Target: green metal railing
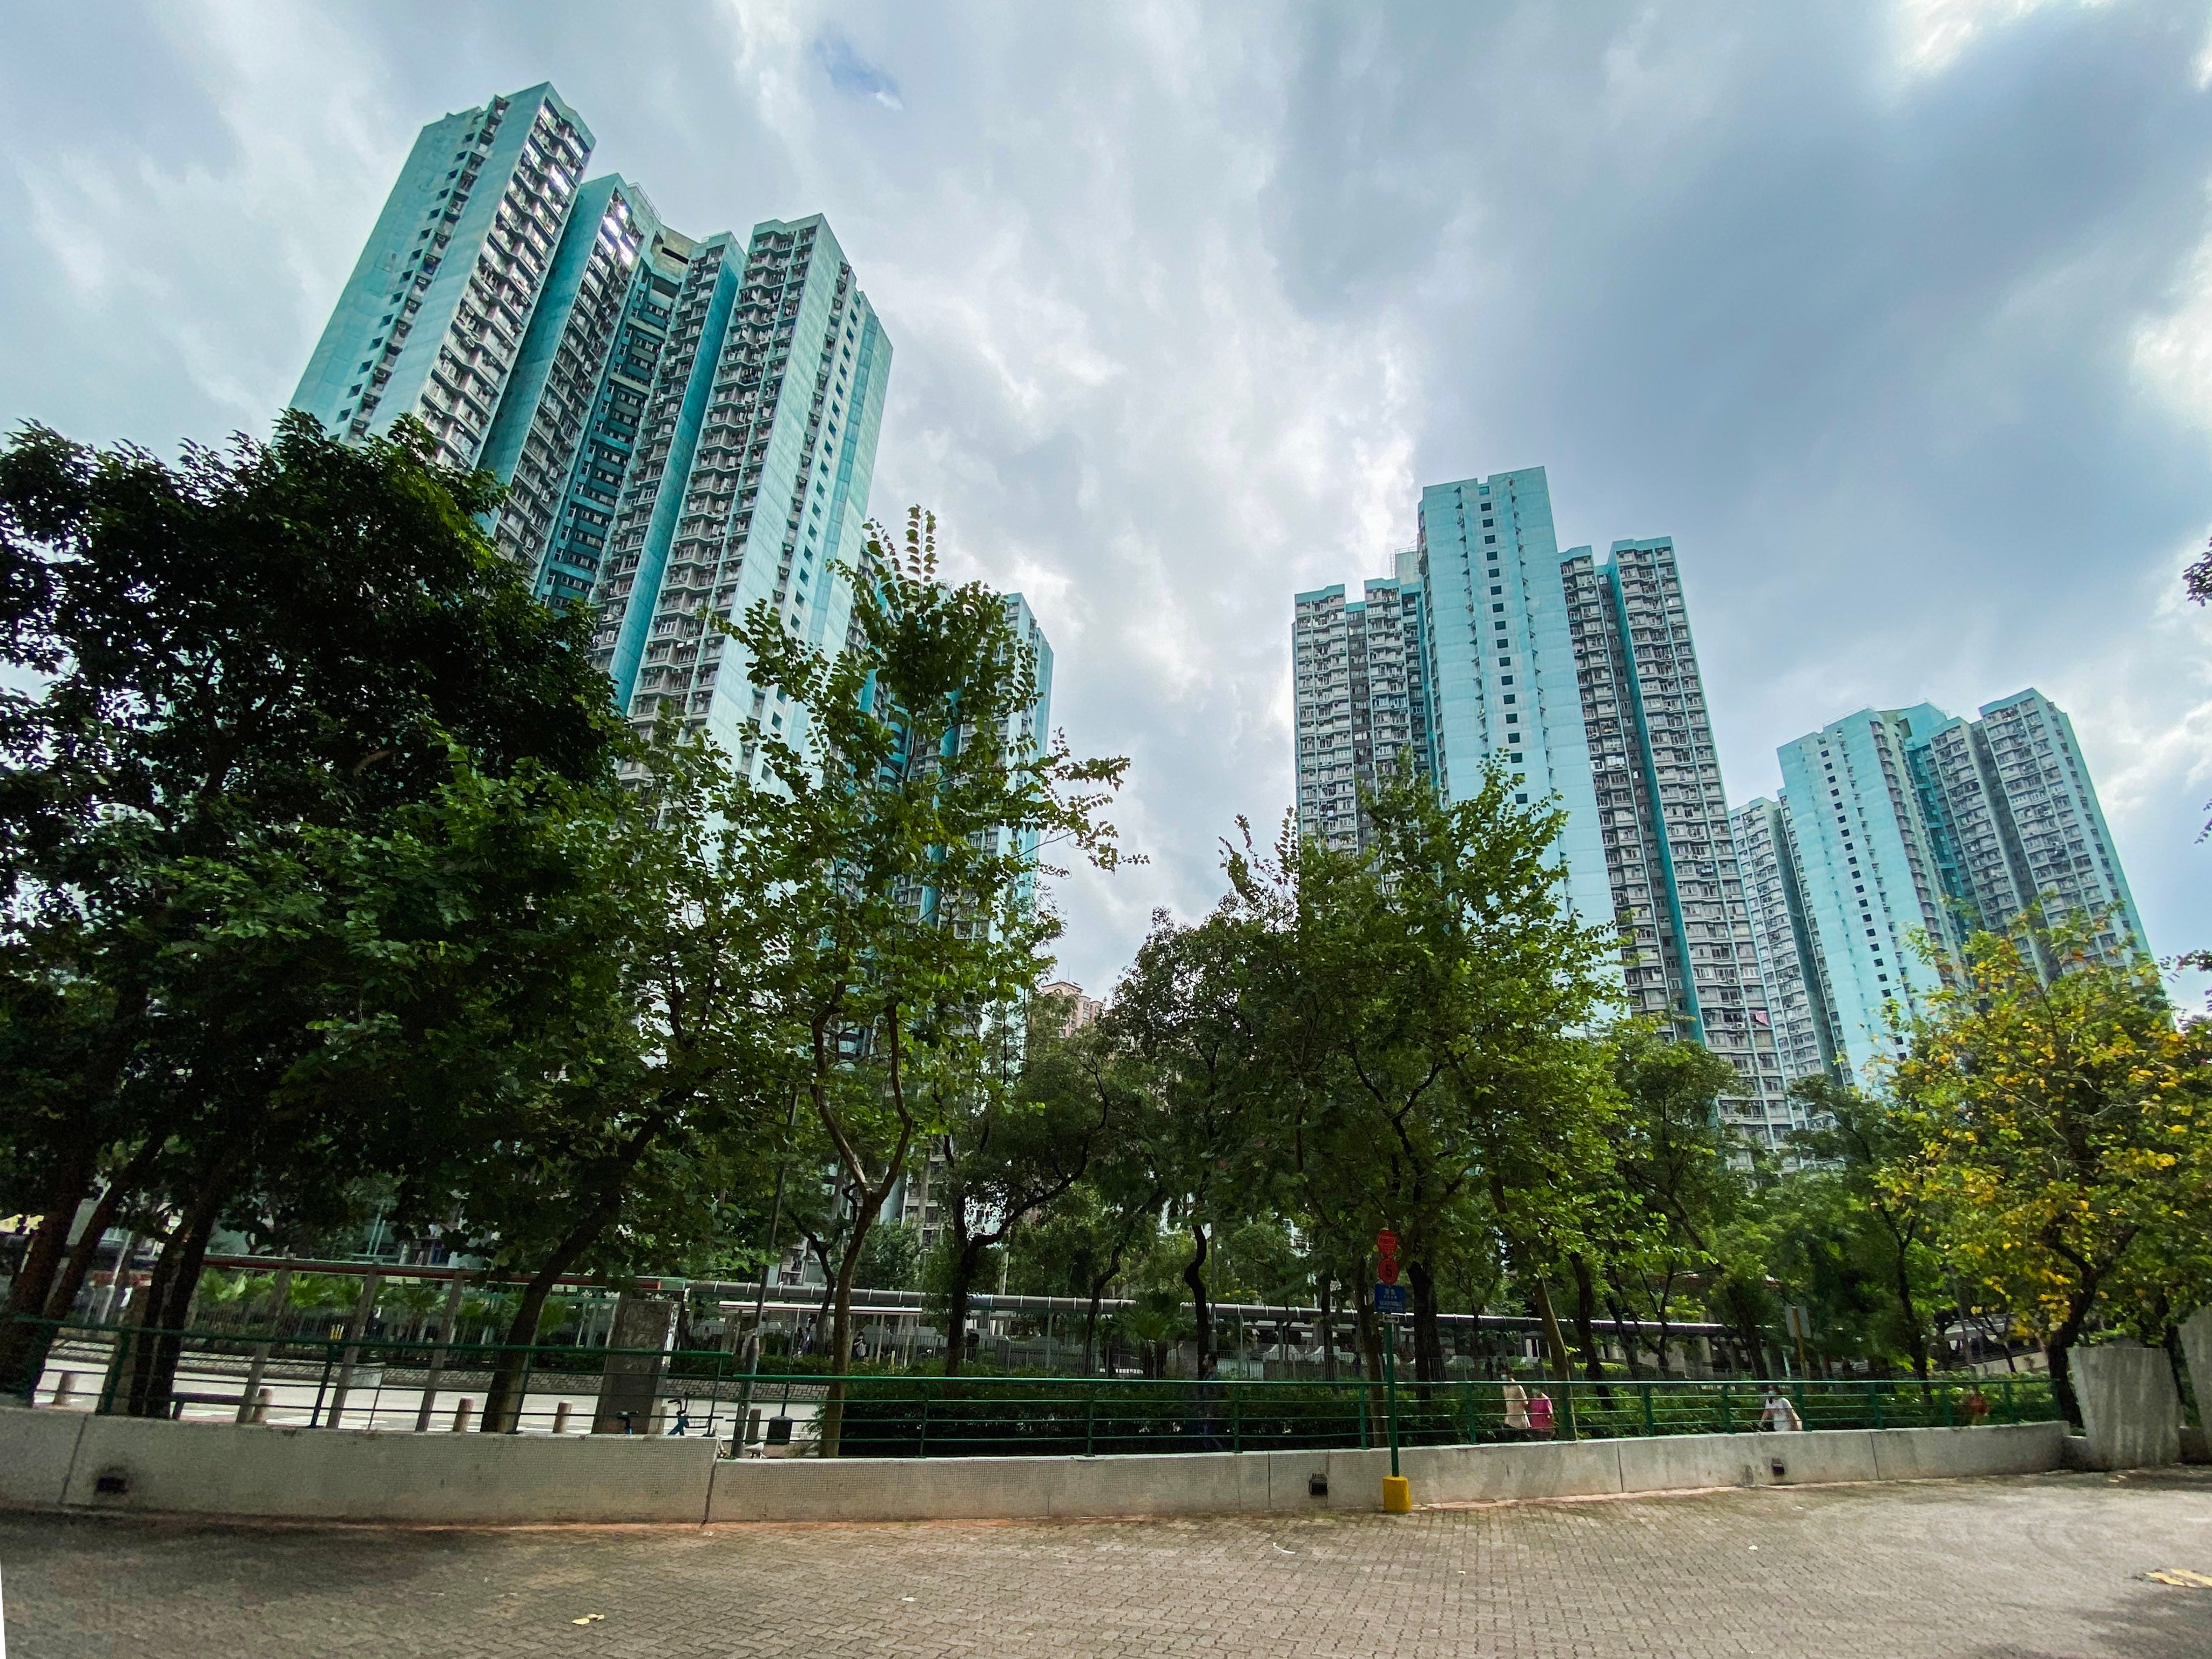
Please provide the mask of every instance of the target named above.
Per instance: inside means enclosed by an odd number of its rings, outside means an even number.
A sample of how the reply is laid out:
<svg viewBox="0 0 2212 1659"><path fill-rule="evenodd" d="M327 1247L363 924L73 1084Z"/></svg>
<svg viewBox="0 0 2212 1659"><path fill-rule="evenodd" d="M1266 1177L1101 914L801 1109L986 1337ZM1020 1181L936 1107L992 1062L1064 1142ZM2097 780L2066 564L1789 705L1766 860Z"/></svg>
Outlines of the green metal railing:
<svg viewBox="0 0 2212 1659"><path fill-rule="evenodd" d="M667 1352L557 1345L528 1346L207 1331L153 1332L64 1322L36 1322L50 1343L37 1380L13 1379L14 1395L35 1405L111 1412L125 1409L134 1358L145 1345L170 1337L180 1346L173 1389L148 1409L187 1418L392 1430L477 1428L501 1358L520 1355L514 1432L630 1432L713 1436L738 1453L797 1456L819 1453L833 1379L818 1371L754 1371L728 1351ZM1386 1444L1392 1424L1383 1382L931 1375L865 1370L843 1380L840 1455L852 1456L1080 1455L1352 1448ZM1401 1445L1759 1431L1775 1393L1789 1399L1805 1430L1954 1426L2049 1420L2057 1415L2046 1378L2009 1376L1931 1380L1519 1380L1527 1396L1543 1392L1553 1407L1550 1432L1520 1425L1502 1380L1398 1382L1395 1427Z"/></svg>

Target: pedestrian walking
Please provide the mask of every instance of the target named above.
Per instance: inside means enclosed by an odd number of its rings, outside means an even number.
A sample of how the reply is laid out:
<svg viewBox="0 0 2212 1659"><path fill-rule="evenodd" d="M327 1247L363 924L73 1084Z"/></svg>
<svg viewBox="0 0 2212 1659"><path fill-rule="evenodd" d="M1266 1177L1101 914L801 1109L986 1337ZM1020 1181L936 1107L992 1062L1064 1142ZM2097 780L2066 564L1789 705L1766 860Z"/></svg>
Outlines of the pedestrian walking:
<svg viewBox="0 0 2212 1659"><path fill-rule="evenodd" d="M1527 1409L1529 1429L1534 1438L1547 1441L1553 1437L1555 1426L1553 1403L1547 1394L1540 1389L1528 1397Z"/></svg>
<svg viewBox="0 0 2212 1659"><path fill-rule="evenodd" d="M1769 1431L1800 1431L1802 1428L1802 1420L1794 1404L1777 1389L1769 1388L1761 1415L1761 1427Z"/></svg>
<svg viewBox="0 0 2212 1659"><path fill-rule="evenodd" d="M1503 1389L1505 1430L1510 1437L1524 1438L1528 1437L1530 1426L1527 1393L1518 1382L1509 1380Z"/></svg>

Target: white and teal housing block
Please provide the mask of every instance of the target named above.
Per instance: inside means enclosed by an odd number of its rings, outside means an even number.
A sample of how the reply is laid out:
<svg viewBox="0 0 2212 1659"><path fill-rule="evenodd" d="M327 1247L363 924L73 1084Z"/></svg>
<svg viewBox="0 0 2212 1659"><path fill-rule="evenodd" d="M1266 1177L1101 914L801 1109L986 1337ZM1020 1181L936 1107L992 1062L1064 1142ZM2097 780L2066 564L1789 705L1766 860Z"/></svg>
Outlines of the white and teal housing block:
<svg viewBox="0 0 2212 1659"><path fill-rule="evenodd" d="M1473 797L1489 763L1504 766L1516 802L1556 801L1565 813L1556 855L1564 890L1584 923L1620 928L1620 983L1625 1005L1731 1061L1742 1081L1720 1102L1724 1118L1751 1139L1772 1144L1795 1126L1772 1030L1671 538L1616 542L1604 556L1586 547L1559 550L1545 470L1533 467L1426 488L1419 501L1419 544L1355 605L1336 586L1297 595L1292 627L1300 832L1355 848L1367 844L1354 799L1391 753L1384 732L1449 802ZM1413 668L1398 672L1395 660L1414 642Z"/></svg>
<svg viewBox="0 0 2212 1659"><path fill-rule="evenodd" d="M1864 1086L1879 1086L1881 1067L1902 1053L1904 1023L1921 1012L1974 931L2002 929L2035 902L2054 917L2077 912L2098 920L2094 948L2116 961L2147 955L2150 947L2069 719L2033 688L1982 707L1977 720L1956 717L1931 704L1858 711L1780 748L1783 793L1766 810L1777 833L1776 880L1753 895L1763 910L1779 902L1790 914L1780 924L1762 915L1762 932L1774 939L1778 976L1803 985L1809 1029L1820 1032L1821 1068ZM1788 962L1781 941L1795 936L1796 961ZM1800 1046L1791 1069L1810 1069Z"/></svg>
<svg viewBox="0 0 2212 1659"><path fill-rule="evenodd" d="M599 617L592 647L620 707L640 726L668 714L738 753L748 717L797 738L805 717L757 689L705 616L732 617L765 603L794 631L829 650L844 642L889 374L891 344L829 227L818 216L697 239L667 225L637 185L613 174L586 179L593 135L549 84L434 121L418 137L303 375L293 404L354 441L385 433L404 415L427 425L447 463L489 469L508 490L489 529L547 601L591 603Z"/></svg>
<svg viewBox="0 0 2212 1659"><path fill-rule="evenodd" d="M1433 778L1437 769L1428 675L1425 601L1416 550L1396 555L1395 577L1366 581L1362 599L1350 600L1342 584L1297 594L1294 599L1293 655L1297 706L1296 750L1299 833L1346 848L1371 846L1373 825L1358 805L1363 792L1370 793L1400 764Z"/></svg>
<svg viewBox="0 0 2212 1659"><path fill-rule="evenodd" d="M618 702L641 726L667 713L740 754L749 718L794 741L803 735L805 712L751 685L736 647L707 626L706 615L736 617L764 603L795 633L828 651L843 645L864 543L868 495L890 363L891 346L827 224L819 217L760 224L746 242L724 234L692 245L673 303L671 333L659 360L595 594L599 611L594 658L611 673Z"/></svg>

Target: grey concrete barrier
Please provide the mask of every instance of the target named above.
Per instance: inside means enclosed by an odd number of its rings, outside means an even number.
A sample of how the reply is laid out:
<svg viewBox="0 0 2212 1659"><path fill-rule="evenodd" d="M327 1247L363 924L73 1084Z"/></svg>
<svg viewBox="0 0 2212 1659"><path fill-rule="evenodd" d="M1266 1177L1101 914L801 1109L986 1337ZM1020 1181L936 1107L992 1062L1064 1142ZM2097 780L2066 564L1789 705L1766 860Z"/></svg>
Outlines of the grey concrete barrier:
<svg viewBox="0 0 2212 1659"><path fill-rule="evenodd" d="M2212 1304L2196 1310L2180 1327L2179 1336L2198 1415L2200 1430L2212 1426Z"/></svg>
<svg viewBox="0 0 2212 1659"><path fill-rule="evenodd" d="M2067 1426L2061 1422L2026 1425L1864 1431L1870 1442L1875 1465L1875 1479L1883 1481L2039 1473L2063 1467Z"/></svg>
<svg viewBox="0 0 2212 1659"><path fill-rule="evenodd" d="M717 1463L708 1516L717 1522L974 1519L1379 1509L1389 1453L1381 1449L1076 1458L744 1460ZM1400 1461L1418 1504L1565 1498L1700 1488L2034 1473L2060 1467L2064 1426L2056 1423L1992 1427L1663 1437L1641 1439L1403 1449Z"/></svg>
<svg viewBox="0 0 2212 1659"><path fill-rule="evenodd" d="M450 1435L134 1419L18 1409L0 1411L0 1504L40 1509L122 1510L298 1519L462 1523L928 1520L1379 1510L1387 1449L1208 1453L1137 1456L714 1461L712 1441L632 1437ZM1401 1461L1418 1504L1568 1498L1696 1488L2027 1473L2059 1467L2067 1437L2061 1424L1996 1427L1722 1435L1404 1449Z"/></svg>
<svg viewBox="0 0 2212 1659"><path fill-rule="evenodd" d="M77 1411L35 1410L18 1406L0 1407L0 1504L11 1507L45 1509L59 1507L64 1499L69 1476L82 1431L91 1419Z"/></svg>
<svg viewBox="0 0 2212 1659"><path fill-rule="evenodd" d="M561 1522L700 1522L707 1510L714 1446L705 1439L647 1440L641 1437L449 1435L140 1419L43 1411L0 1413L0 1468L37 1468L35 1484L11 1477L0 1483L0 1498L14 1501L18 1485L35 1486L31 1500L46 1508L63 1431L74 1431L58 1502L71 1508L301 1519L496 1523Z"/></svg>
<svg viewBox="0 0 2212 1659"><path fill-rule="evenodd" d="M2107 1469L2168 1465L2179 1460L2182 1417L2179 1397L2167 1353L2126 1340L2071 1351L2069 1373L2081 1407L2090 1466Z"/></svg>

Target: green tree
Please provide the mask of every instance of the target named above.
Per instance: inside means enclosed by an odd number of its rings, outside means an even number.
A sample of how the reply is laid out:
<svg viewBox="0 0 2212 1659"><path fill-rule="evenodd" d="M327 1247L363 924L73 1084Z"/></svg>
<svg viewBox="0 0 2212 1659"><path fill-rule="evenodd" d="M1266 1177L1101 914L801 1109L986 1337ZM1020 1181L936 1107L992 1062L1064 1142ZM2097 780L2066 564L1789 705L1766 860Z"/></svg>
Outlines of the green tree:
<svg viewBox="0 0 2212 1659"><path fill-rule="evenodd" d="M1413 1243L1407 1253L1424 1376L1441 1376L1442 1353L1435 1327L1437 1255L1444 1249L1480 1250L1480 1229L1493 1228L1540 1319L1556 1371L1565 1376L1570 1362L1547 1285L1547 1268L1579 1243L1611 1175L1607 1131L1619 1105L1599 1046L1584 1035L1609 1007L1609 931L1583 927L1568 905L1553 852L1565 817L1555 805L1516 804L1512 774L1494 759L1467 799L1447 806L1411 769L1401 769L1370 800L1377 849L1351 907L1358 948L1333 952L1358 988L1344 1047L1361 1113L1336 1142L1348 1158L1362 1142L1373 1150L1382 1211ZM1446 1221L1483 1217L1446 1235Z"/></svg>
<svg viewBox="0 0 2212 1659"><path fill-rule="evenodd" d="M266 447L240 440L228 454L190 448L176 469L135 449L97 453L36 426L21 429L0 454L0 646L39 686L0 698L0 953L12 1097L28 1109L10 1127L15 1147L39 1172L41 1224L10 1292L12 1314L64 1312L89 1255L64 1265L64 1235L83 1199L104 1181L100 1221L142 1193L169 1237L147 1322L173 1322L188 1307L199 1253L227 1199L267 1162L264 1128L296 1142L301 1109L272 1083L320 1048L318 1000L288 982L216 989L209 976L216 866L262 864L310 830L377 836L397 812L431 799L453 774L454 747L493 777L529 764L580 782L607 776L618 728L584 652L586 623L547 611L477 526L495 495L489 479L438 467L419 428L359 447L343 446L295 414ZM21 1371L21 1325L14 1326L0 1370Z"/></svg>
<svg viewBox="0 0 2212 1659"><path fill-rule="evenodd" d="M2212 1027L2199 1020L2177 1024L2151 962L2111 962L2094 951L2094 924L2078 915L2048 923L2032 909L2004 933L1978 933L1967 941L1965 967L1935 992L1927 1014L1910 1023L1911 1050L1893 1068L1893 1091L1926 1146L1928 1188L1943 1206L1945 1243L1962 1270L1993 1289L2043 1342L2055 1390L2069 1419L2080 1420L2069 1377L2069 1354L2106 1297L2120 1286L2147 1287L2188 1269L2171 1245L2212 1229L2212 1160L2206 1158L2208 1078L2212 1078ZM2042 963L2061 969L2046 980Z"/></svg>
<svg viewBox="0 0 2212 1659"><path fill-rule="evenodd" d="M1181 1276L1190 1301L1199 1378L1212 1377L1217 1362L1208 1261L1217 1230L1245 1220L1265 1196L1273 1159L1259 1114L1266 1077L1255 927L1226 902L1201 921L1187 927L1157 911L1152 928L1102 1019L1107 1038L1119 1045L1134 1087L1120 1149L1127 1188L1162 1194L1170 1219L1188 1241Z"/></svg>
<svg viewBox="0 0 2212 1659"><path fill-rule="evenodd" d="M1791 1091L1806 1106L1812 1127L1793 1137L1793 1142L1816 1167L1808 1179L1831 1182L1840 1190L1849 1215L1873 1231L1902 1349L1917 1377L1928 1380L1931 1347L1927 1305L1944 1277L1936 1247L1942 1219L1923 1125L1893 1103L1872 1098L1826 1077L1801 1079Z"/></svg>
<svg viewBox="0 0 2212 1659"><path fill-rule="evenodd" d="M1648 1340L1660 1370L1666 1370L1670 1346L1669 1327L1680 1315L1676 1298L1710 1282L1720 1261L1716 1249L1723 1224L1742 1200L1745 1182L1731 1162L1741 1144L1722 1124L1719 1097L1741 1083L1733 1066L1692 1042L1668 1040L1642 1024L1631 1024L1616 1035L1616 1079L1625 1108L1613 1122L1613 1168L1629 1203L1618 1212L1621 1223L1606 1241L1607 1276L1629 1316L1632 1342L1648 1312L1653 1328Z"/></svg>
<svg viewBox="0 0 2212 1659"><path fill-rule="evenodd" d="M524 950L493 979L523 993L489 1052L496 1064L449 1109L445 1183L423 1179L418 1188L441 1200L451 1233L495 1273L527 1273L485 1400L483 1431L504 1432L515 1424L526 1356L555 1285L580 1268L612 1278L676 1266L708 1238L728 1248L758 1230L779 1155L794 1066L769 1002L763 971L775 897L746 856L742 828L721 817L730 765L707 744L666 738L646 756L632 788L601 793L542 849L571 884L544 880Z"/></svg>
<svg viewBox="0 0 2212 1659"><path fill-rule="evenodd" d="M1032 1001L1024 1054L1011 1086L986 1088L953 1098L936 1144L941 1161L932 1164L932 1195L938 1200L941 1224L941 1269L936 1276L943 1297L947 1337L945 1374L957 1375L963 1369L970 1295L986 1261L1001 1249L1023 1219L1054 1204L1081 1180L1112 1113L1116 1091L1103 1084L1090 1052L1096 1043L1070 1040L1059 1027L1051 999Z"/></svg>
<svg viewBox="0 0 2212 1659"><path fill-rule="evenodd" d="M1127 763L1079 759L1028 730L1036 692L1036 664L1006 619L1002 599L979 585L950 588L937 579L933 523L915 508L897 551L872 526L866 572L856 587L853 643L835 658L810 647L764 605L729 631L755 684L805 713L796 741L769 720L750 722L738 773L720 806L739 838L733 850L759 880L775 931L764 949L770 1000L800 1065L803 1096L834 1152L854 1212L833 1285L832 1375L843 1376L851 1350L850 1294L871 1229L917 1144L942 1131L957 1103L1000 1085L1000 1024L1024 1005L1048 969L1057 921L1033 902L1040 845L1068 845L1104 868L1118 862L1116 835L1101 814ZM843 1384L833 1381L823 1422L823 1454L836 1455L842 1426Z"/></svg>

